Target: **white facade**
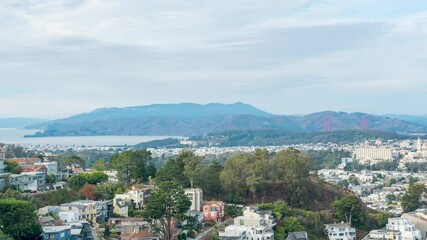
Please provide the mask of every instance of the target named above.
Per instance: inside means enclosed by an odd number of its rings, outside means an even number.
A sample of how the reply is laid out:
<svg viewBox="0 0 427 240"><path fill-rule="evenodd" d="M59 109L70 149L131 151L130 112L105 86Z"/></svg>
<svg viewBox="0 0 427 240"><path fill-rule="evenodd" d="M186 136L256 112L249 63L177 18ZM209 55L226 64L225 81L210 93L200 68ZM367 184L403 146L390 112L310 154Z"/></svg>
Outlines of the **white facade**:
<svg viewBox="0 0 427 240"><path fill-rule="evenodd" d="M373 230L365 237L362 239L365 240L402 240L402 236L400 232L398 231L388 230L384 229L380 229L378 230Z"/></svg>
<svg viewBox="0 0 427 240"><path fill-rule="evenodd" d="M337 224L326 224L325 227L325 232L327 235L329 240L355 240L356 238L356 229L349 226L349 224L345 223L341 223Z"/></svg>
<svg viewBox="0 0 427 240"><path fill-rule="evenodd" d="M9 175L9 182L12 186L16 186L20 191L37 191L38 189L38 180L37 176L33 173L23 173L19 174L13 174Z"/></svg>
<svg viewBox="0 0 427 240"><path fill-rule="evenodd" d="M190 208L190 210L194 210L201 211L203 206L203 193L202 189L198 188L188 188L190 189L185 189L185 193L186 195L190 200L192 204Z"/></svg>
<svg viewBox="0 0 427 240"><path fill-rule="evenodd" d="M243 239L256 240L274 240L274 233L273 228L276 224L274 220L270 211L258 211L257 208L246 207L243 212L243 216L241 216L234 218L234 224L226 227L224 231L219 233L219 237L223 240L230 239Z"/></svg>
<svg viewBox="0 0 427 240"><path fill-rule="evenodd" d="M72 206L68 207L60 207L58 215L60 219L61 220L67 223L69 223L78 222L80 219L79 209L77 207L73 207Z"/></svg>
<svg viewBox="0 0 427 240"><path fill-rule="evenodd" d="M422 238L420 229L419 231L412 222L406 219L402 218L389 218L388 220L388 224L386 225L386 229L389 230L399 231L402 235L402 240L421 240Z"/></svg>
<svg viewBox="0 0 427 240"><path fill-rule="evenodd" d="M389 161L393 160L393 151L392 149L384 148L359 148L355 150L356 159L360 162L363 163L370 161L380 160L378 161Z"/></svg>

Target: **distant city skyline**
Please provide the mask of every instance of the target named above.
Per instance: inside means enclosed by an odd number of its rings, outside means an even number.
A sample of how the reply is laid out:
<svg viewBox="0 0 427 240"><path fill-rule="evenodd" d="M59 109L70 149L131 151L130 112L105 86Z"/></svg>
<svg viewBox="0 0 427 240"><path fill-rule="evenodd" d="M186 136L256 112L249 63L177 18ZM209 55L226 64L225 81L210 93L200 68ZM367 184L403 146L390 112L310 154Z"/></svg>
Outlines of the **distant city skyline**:
<svg viewBox="0 0 427 240"><path fill-rule="evenodd" d="M423 107L427 100L427 1L420 0L405 2L394 0L341 1L333 0L257 1L253 0L217 1L192 0L184 1L160 0L156 1L136 0L84 0L68 1L64 0L22 1L9 0L0 2L0 18L3 23L0 30L0 117L31 117L53 119L91 111L98 108L135 106L159 103L175 103L188 102L204 104L214 102L226 103L245 102L270 113L283 115L302 114L330 110L334 111L423 115L427 115L427 111Z"/></svg>

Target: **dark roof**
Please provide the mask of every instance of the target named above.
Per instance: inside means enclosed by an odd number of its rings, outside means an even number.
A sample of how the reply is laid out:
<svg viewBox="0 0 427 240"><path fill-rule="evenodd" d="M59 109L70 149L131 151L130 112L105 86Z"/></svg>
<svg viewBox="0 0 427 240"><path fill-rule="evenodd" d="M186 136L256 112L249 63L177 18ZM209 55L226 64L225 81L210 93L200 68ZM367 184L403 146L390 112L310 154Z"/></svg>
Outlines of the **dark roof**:
<svg viewBox="0 0 427 240"><path fill-rule="evenodd" d="M306 232L292 232L288 233L288 240L308 240L308 237Z"/></svg>

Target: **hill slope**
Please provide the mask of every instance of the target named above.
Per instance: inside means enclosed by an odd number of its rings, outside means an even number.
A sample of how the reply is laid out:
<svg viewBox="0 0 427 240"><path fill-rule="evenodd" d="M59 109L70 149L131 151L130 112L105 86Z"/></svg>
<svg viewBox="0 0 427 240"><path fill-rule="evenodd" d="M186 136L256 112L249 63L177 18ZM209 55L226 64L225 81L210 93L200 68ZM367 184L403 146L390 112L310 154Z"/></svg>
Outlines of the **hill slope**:
<svg viewBox="0 0 427 240"><path fill-rule="evenodd" d="M48 121L43 119L25 118L1 118L0 121L0 128L23 128L29 125L37 124Z"/></svg>
<svg viewBox="0 0 427 240"><path fill-rule="evenodd" d="M326 123L330 124L330 131L352 129L361 129L364 123L368 129L394 132L417 133L426 131L427 127L419 124L407 122L399 119L362 113L325 112L315 113L303 116L274 115L266 112L244 103L224 104L215 103L203 105L188 103L181 104L157 104L145 106L120 108L103 108L91 112L32 126L34 128L42 128L45 132L36 134L36 136L66 136L99 135L162 135L189 136L234 130L279 129L288 131L313 132L324 131Z"/></svg>

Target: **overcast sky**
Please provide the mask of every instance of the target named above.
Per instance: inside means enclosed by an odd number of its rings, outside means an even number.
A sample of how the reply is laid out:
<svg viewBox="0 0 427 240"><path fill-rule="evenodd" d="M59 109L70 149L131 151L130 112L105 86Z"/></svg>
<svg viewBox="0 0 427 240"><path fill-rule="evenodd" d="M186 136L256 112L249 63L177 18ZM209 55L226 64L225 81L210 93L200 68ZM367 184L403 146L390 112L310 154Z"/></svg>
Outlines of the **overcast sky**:
<svg viewBox="0 0 427 240"><path fill-rule="evenodd" d="M275 114L298 114L329 110L353 112L427 114L427 0L373 0L268 0L88 0L1 0L0 8L0 117L18 116L52 118L63 117L103 107L188 102L203 103L216 102L229 103L241 101Z"/></svg>

